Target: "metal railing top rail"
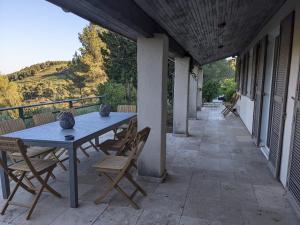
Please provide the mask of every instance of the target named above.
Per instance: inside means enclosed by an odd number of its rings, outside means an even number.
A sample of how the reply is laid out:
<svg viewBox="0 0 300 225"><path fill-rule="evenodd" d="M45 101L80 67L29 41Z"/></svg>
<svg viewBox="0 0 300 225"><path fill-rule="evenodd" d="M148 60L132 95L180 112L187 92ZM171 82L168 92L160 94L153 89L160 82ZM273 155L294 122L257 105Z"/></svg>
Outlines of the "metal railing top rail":
<svg viewBox="0 0 300 225"><path fill-rule="evenodd" d="M37 107L41 106L50 105L60 104L67 103L72 104L74 102L78 102L83 100L94 99L100 99L105 98L107 97L106 93L105 95L89 97L78 98L74 99L69 99L57 101L49 102L40 103L36 104L28 105L21 106L9 107L0 108L0 112L5 111L11 110L15 110L29 108Z"/></svg>

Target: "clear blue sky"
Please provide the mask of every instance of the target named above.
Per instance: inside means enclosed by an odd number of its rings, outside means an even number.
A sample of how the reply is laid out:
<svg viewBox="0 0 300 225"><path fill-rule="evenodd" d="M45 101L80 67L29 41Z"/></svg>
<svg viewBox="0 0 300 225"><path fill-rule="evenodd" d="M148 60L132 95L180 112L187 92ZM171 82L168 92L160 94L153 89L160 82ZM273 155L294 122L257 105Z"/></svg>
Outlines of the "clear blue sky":
<svg viewBox="0 0 300 225"><path fill-rule="evenodd" d="M80 43L78 39L78 34L89 22L71 13L66 13L60 8L44 0L0 0L0 72L6 74L20 69L35 63L43 62L49 60L70 60L76 50L80 47Z"/></svg>

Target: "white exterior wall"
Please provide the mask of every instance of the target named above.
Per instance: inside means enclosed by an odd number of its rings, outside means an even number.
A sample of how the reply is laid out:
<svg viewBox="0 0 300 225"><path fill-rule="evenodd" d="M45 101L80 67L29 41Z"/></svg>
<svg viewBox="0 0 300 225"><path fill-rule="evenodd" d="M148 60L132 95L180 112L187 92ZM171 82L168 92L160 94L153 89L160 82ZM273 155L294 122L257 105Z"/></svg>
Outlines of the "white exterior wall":
<svg viewBox="0 0 300 225"><path fill-rule="evenodd" d="M281 168L280 175L280 180L285 187L286 185L288 169L288 162L290 150L291 135L293 118L294 101L291 97L295 96L296 90L296 85L298 76L300 55L300 0L287 0L285 4L281 8L271 19L263 28L250 45L246 48L245 52L251 50L256 43L267 34L272 34L280 24L280 23L287 15L293 11L295 11L295 18L294 31L293 46L291 63L289 83L287 103L287 115L285 123L283 143ZM252 131L253 113L254 103L246 96L242 96L238 103L237 109L240 114L242 120L250 132ZM252 61L250 61L250 65L252 65Z"/></svg>
<svg viewBox="0 0 300 225"><path fill-rule="evenodd" d="M250 100L251 99L247 96L243 96L243 94L237 104L237 110L241 119L248 130L252 135L252 126L253 116L254 102Z"/></svg>

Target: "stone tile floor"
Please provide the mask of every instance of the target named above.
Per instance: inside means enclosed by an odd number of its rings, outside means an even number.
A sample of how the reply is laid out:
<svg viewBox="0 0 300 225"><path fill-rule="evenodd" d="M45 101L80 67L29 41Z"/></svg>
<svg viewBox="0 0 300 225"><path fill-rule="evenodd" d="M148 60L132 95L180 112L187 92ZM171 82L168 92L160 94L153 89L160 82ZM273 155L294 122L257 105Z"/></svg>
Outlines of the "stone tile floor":
<svg viewBox="0 0 300 225"><path fill-rule="evenodd" d="M103 156L96 152L90 151L91 157L87 159L80 155L81 161L78 168L79 178L80 207L76 209L69 208L68 197L68 174L59 168L55 169L56 180L51 180L51 185L63 195L63 199L58 199L47 193L43 194L30 221L25 220L26 209L15 207L9 207L5 215L0 217L0 224L77 225L85 224L104 225L240 225L299 225L300 221L289 204L284 190L280 183L273 179L268 169L266 160L258 149L253 145L250 135L239 119L231 115L225 119L221 116L219 108L204 108L198 115L198 120L189 121L190 137L175 137L171 134L167 134L167 162L168 178L163 184L140 182L148 192L148 197L136 196L136 200L141 207L140 211L133 209L128 204L118 193L114 191L101 205L94 205L93 200L104 190L106 182L104 178L97 175L91 166ZM17 200L27 202L33 199L31 195L20 191L17 195ZM128 183L123 182L122 186L127 190L132 190ZM103 139L108 137L112 134L106 134Z"/></svg>

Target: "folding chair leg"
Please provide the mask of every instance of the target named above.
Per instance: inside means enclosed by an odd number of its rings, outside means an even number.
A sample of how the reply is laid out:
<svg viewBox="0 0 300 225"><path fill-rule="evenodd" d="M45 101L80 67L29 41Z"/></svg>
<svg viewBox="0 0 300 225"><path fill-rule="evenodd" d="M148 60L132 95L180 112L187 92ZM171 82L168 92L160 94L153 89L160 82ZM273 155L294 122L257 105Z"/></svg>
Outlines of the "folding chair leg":
<svg viewBox="0 0 300 225"><path fill-rule="evenodd" d="M51 172L50 176L51 176L55 181L56 179L55 175Z"/></svg>
<svg viewBox="0 0 300 225"><path fill-rule="evenodd" d="M45 183L43 184L42 185L35 198L30 209L26 218L26 220L29 220L34 209L41 195L41 192L42 194L44 187L45 189L45 184L47 184L48 181L51 175L52 171L52 170L48 172L46 176L44 181Z"/></svg>
<svg viewBox="0 0 300 225"><path fill-rule="evenodd" d="M85 148L84 150L81 146L79 147L80 149L88 159L90 156L85 150Z"/></svg>
<svg viewBox="0 0 300 225"><path fill-rule="evenodd" d="M1 215L5 215L4 214L8 206L10 201L11 201L20 185L21 185L22 181L25 176L26 172L22 172L21 176L18 181L15 187L6 201L1 211Z"/></svg>
<svg viewBox="0 0 300 225"><path fill-rule="evenodd" d="M24 181L28 184L30 188L34 189L35 187L28 177L25 176L24 179Z"/></svg>
<svg viewBox="0 0 300 225"><path fill-rule="evenodd" d="M124 191L123 190L120 186L116 185L115 184L115 189L121 193L129 202L135 209L139 209L140 207L131 199L133 198L129 198L131 197Z"/></svg>
<svg viewBox="0 0 300 225"><path fill-rule="evenodd" d="M47 179L43 179L39 176L40 177L36 177L37 179L41 184L45 188L55 196L59 198L61 198L61 195L51 187L49 186L45 180ZM52 172L54 168L50 170L49 169L49 174L50 172L49 177ZM48 175L47 173L47 175L46 178Z"/></svg>
<svg viewBox="0 0 300 225"><path fill-rule="evenodd" d="M145 196L147 196L147 194L143 188L133 179L131 175L127 174L125 175L126 177L137 189L138 190Z"/></svg>
<svg viewBox="0 0 300 225"><path fill-rule="evenodd" d="M29 187L22 182L21 181L20 185L22 188L32 194L36 194L34 189L29 188ZM8 173L8 174L12 180L14 180L17 184L19 180L12 172L10 172Z"/></svg>
<svg viewBox="0 0 300 225"><path fill-rule="evenodd" d="M91 141L89 141L90 145L98 152L99 152L99 150L95 144Z"/></svg>
<svg viewBox="0 0 300 225"><path fill-rule="evenodd" d="M64 165L55 154L54 152L51 152L51 155L53 158L57 163L63 170L67 171L67 169Z"/></svg>
<svg viewBox="0 0 300 225"><path fill-rule="evenodd" d="M139 207L130 197L117 183L119 182L114 180L107 174L105 173L102 174L105 175L111 183L111 185L100 197L95 200L95 204L99 204L110 191L114 188L122 194L129 202L135 209L139 209Z"/></svg>

